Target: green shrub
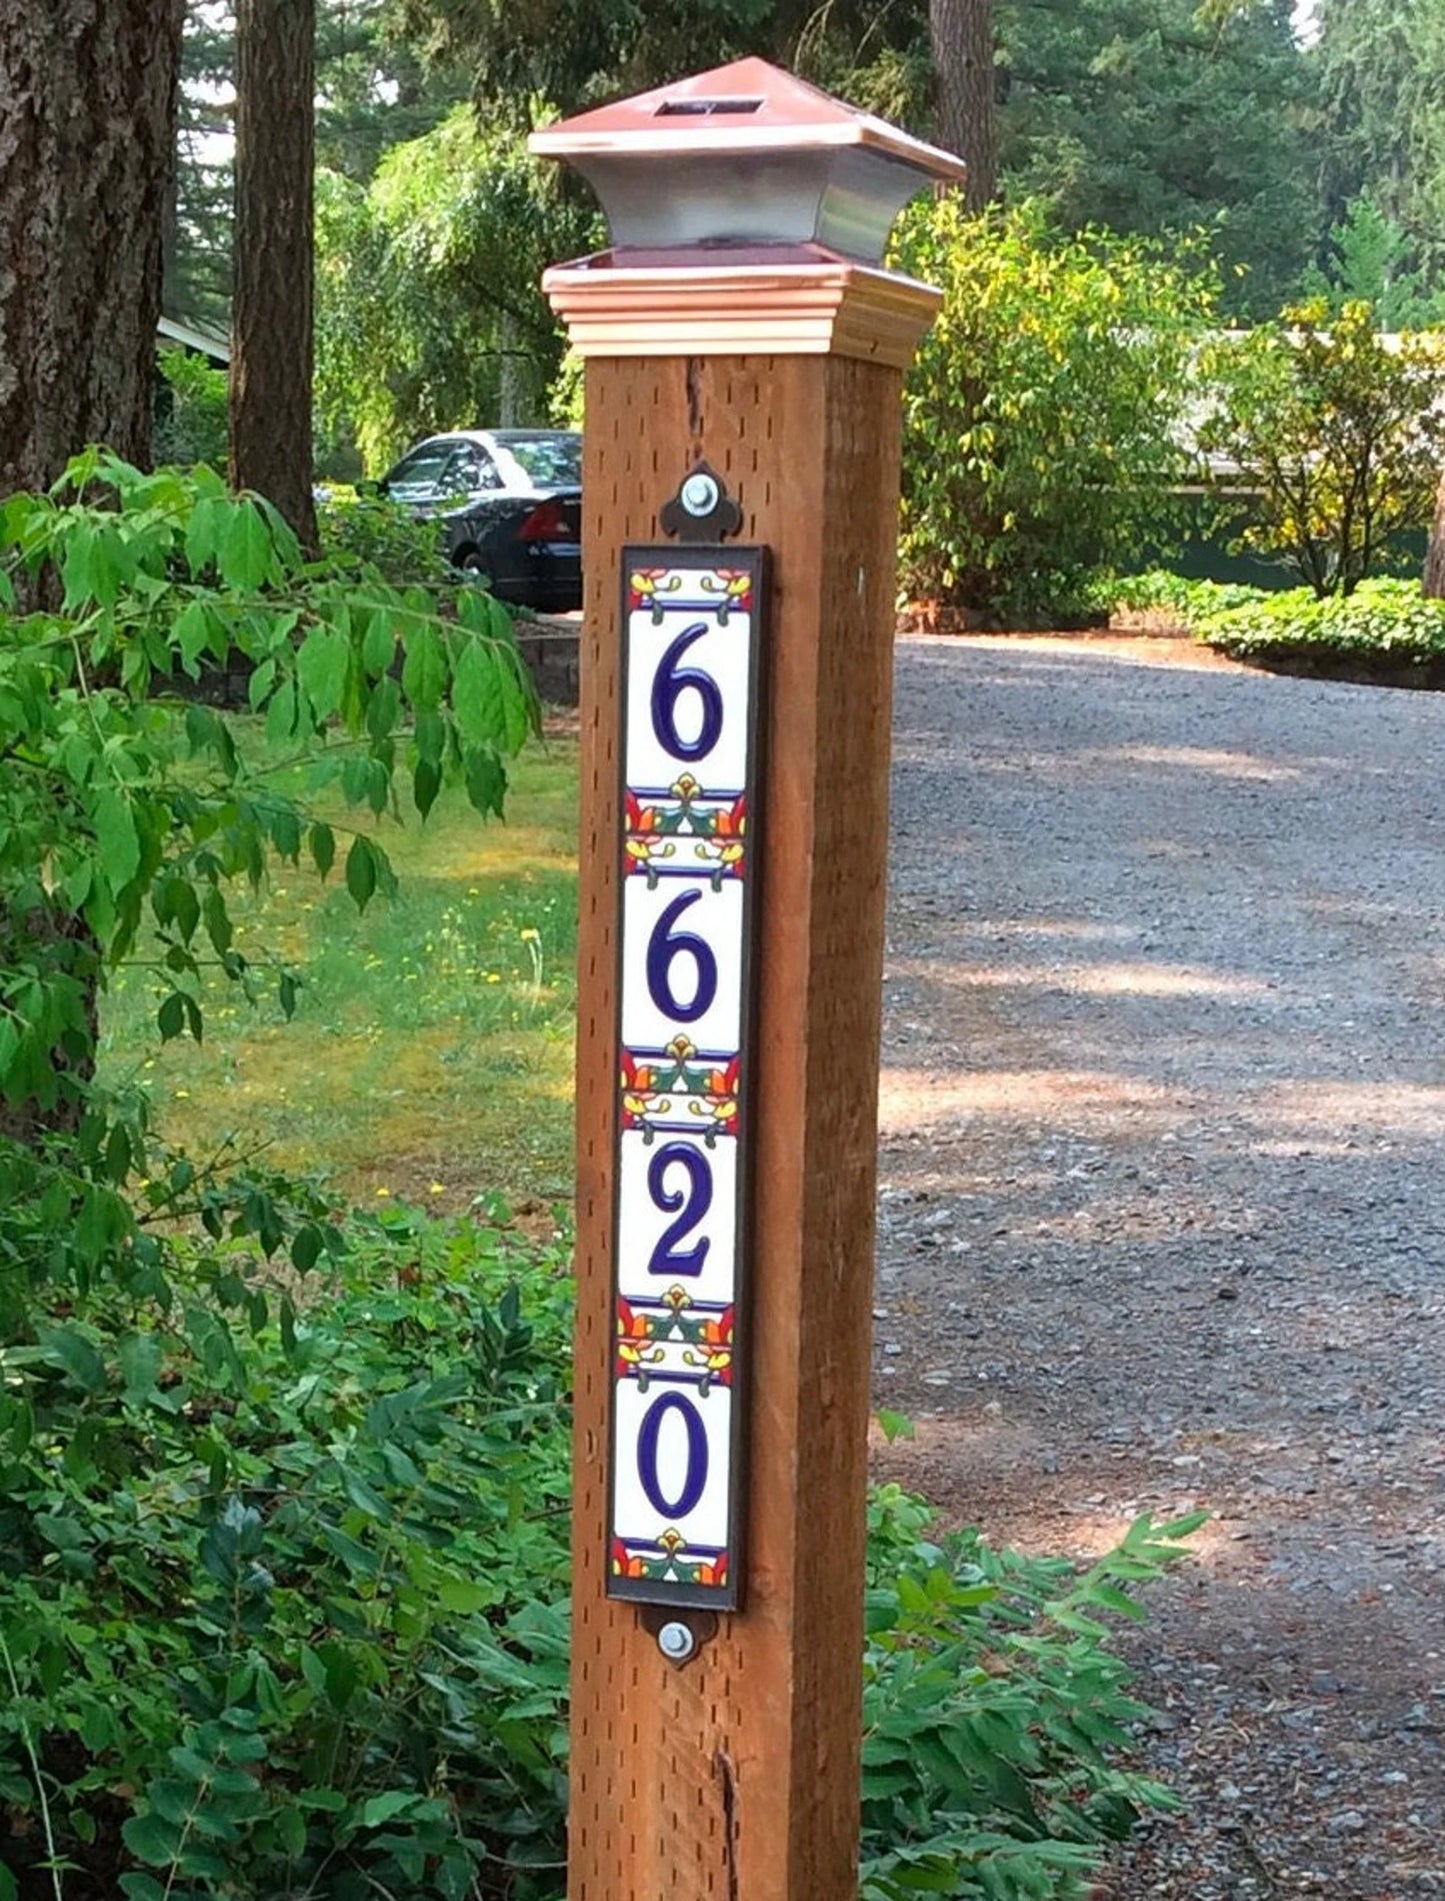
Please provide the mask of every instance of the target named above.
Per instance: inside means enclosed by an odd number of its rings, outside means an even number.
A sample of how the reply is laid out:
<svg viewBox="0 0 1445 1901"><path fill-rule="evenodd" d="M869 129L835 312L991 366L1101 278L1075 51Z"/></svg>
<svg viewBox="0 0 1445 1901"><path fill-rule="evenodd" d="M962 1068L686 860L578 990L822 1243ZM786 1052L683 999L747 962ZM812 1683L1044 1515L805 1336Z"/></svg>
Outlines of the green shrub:
<svg viewBox="0 0 1445 1901"><path fill-rule="evenodd" d="M348 1226L340 1274L319 1285L261 1271L254 1246L170 1244L158 1297L50 1301L0 1353L0 1894L188 1901L189 1897L398 1894L539 1901L560 1891L568 1446L563 1381L568 1282L560 1251L522 1253L504 1233L464 1224L444 1229L401 1213Z"/></svg>
<svg viewBox="0 0 1445 1901"><path fill-rule="evenodd" d="M1200 431L1201 448L1228 461L1261 496L1258 518L1243 529L1239 546L1285 559L1317 595L1349 594L1382 562L1392 537L1430 522L1445 440L1445 416L1438 407L1445 381L1445 351L1438 338L1406 335L1389 344L1377 333L1370 304L1349 301L1333 316L1323 299L1285 311L1281 322L1217 341L1204 354L1199 367L1218 396Z"/></svg>
<svg viewBox="0 0 1445 1901"><path fill-rule="evenodd" d="M945 300L905 385L904 493L900 553L901 585L908 596L1014 618L1074 605L1095 575L1170 539L1170 485L1184 470L1176 439L1193 339L1210 315L1215 287L1194 253L1090 231L1068 238L1051 232L1034 204L972 216L955 195L916 204L900 222L894 262L945 291Z"/></svg>
<svg viewBox="0 0 1445 1901"><path fill-rule="evenodd" d="M201 356L177 346L160 349L156 362L166 390L158 409L153 453L157 462L188 466L201 463L224 467L228 457L229 429L228 373Z"/></svg>
<svg viewBox="0 0 1445 1901"><path fill-rule="evenodd" d="M269 1266L250 1239L155 1240L148 1283L43 1288L0 1354L0 1896L260 1901L291 1894L346 1901L383 1891L437 1901L554 1901L563 1891L570 1283L561 1245L525 1245L501 1226L441 1223L401 1208L320 1228L326 1265L312 1277ZM889 1485L871 1496L864 1684L863 1895L881 1901L927 1892L1000 1901L1076 1897L1106 1842L1168 1796L1114 1762L1139 1714L1100 1617L1141 1614L1125 1589L1159 1573L1192 1521L1156 1530L1145 1521L1081 1579L1067 1562L991 1552L973 1532L932 1543L929 1507ZM45 1216L36 1203L6 1202L0 1244Z"/></svg>
<svg viewBox="0 0 1445 1901"><path fill-rule="evenodd" d="M1378 579L1362 583L1351 595L1322 598L1305 588L1261 596L1252 602L1202 614L1193 623L1194 629L1209 645L1244 660L1275 661L1302 659L1351 661L1423 666L1445 661L1445 601L1424 598L1418 582Z"/></svg>
<svg viewBox="0 0 1445 1901"><path fill-rule="evenodd" d="M1200 1515L1161 1526L1139 1518L1121 1543L1081 1577L1068 1561L992 1551L973 1530L931 1543L927 1507L887 1486L872 1498L864 1696L863 1895L866 1901L906 1901L920 1891L980 1901L1081 1896L1102 1859L1101 1845L1129 1834L1142 1810L1175 1807L1167 1790L1120 1767L1116 1757L1130 1746L1130 1727L1148 1712L1128 1695L1129 1670L1108 1648L1104 1616L1143 1616L1129 1589L1157 1576L1181 1555L1178 1541L1198 1527Z"/></svg>
<svg viewBox="0 0 1445 1901"><path fill-rule="evenodd" d="M1120 577L1109 585L1105 593L1110 608L1140 611L1166 610L1177 616L1180 625L1191 629L1208 616L1270 598L1267 591L1242 583L1224 583L1188 578L1163 569L1151 569L1139 574Z"/></svg>
<svg viewBox="0 0 1445 1901"><path fill-rule="evenodd" d="M345 485L332 485L317 510L322 557L338 574L374 572L396 586L420 583L433 587L456 583L459 577L442 552L440 522L418 518L410 511L378 495L364 495Z"/></svg>

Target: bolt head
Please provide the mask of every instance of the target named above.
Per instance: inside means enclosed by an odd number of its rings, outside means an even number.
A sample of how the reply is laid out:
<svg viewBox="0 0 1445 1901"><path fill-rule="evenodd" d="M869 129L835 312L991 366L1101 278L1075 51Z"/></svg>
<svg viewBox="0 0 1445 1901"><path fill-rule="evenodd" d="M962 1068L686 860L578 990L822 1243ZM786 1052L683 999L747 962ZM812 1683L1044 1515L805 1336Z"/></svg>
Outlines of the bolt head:
<svg viewBox="0 0 1445 1901"><path fill-rule="evenodd" d="M662 1654L670 1661L677 1664L686 1663L698 1649L696 1637L688 1625L680 1621L669 1621L660 1628L657 1639Z"/></svg>
<svg viewBox="0 0 1445 1901"><path fill-rule="evenodd" d="M720 498L719 485L712 476L699 472L689 476L682 485L679 495L683 508L696 519L701 519L710 514L717 505Z"/></svg>

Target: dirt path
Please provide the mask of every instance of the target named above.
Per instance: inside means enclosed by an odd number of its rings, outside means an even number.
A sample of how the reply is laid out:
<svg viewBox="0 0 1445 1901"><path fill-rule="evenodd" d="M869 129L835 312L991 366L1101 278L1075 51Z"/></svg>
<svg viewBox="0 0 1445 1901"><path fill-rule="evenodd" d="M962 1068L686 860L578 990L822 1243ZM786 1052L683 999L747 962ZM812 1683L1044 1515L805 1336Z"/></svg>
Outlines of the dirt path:
<svg viewBox="0 0 1445 1901"><path fill-rule="evenodd" d="M1155 1594L1156 1621L1132 1646L1161 1721L1149 1741L1150 1764L1190 1798L1188 1818L1152 1828L1118 1868L1119 1900L1246 1901L1306 1893L1362 1901L1445 1893L1445 698L1250 674L1169 643L966 639L900 641L886 1023L876 1398L915 1417L918 1443L886 1453L885 1466L1001 1540L1085 1552L1104 1547L1139 1509L1211 1508L1195 1566Z"/></svg>

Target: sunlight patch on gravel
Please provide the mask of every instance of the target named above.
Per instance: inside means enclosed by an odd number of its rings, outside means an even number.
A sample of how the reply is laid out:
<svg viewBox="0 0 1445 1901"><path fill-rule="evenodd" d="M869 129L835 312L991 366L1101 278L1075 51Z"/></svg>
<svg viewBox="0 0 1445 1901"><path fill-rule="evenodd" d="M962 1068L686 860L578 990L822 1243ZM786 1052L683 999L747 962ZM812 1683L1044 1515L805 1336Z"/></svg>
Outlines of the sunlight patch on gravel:
<svg viewBox="0 0 1445 1901"><path fill-rule="evenodd" d="M1265 998L1278 988L1266 981L1190 966L1123 961L1094 965L1004 966L975 966L941 970L936 963L911 966L917 972L963 987L992 988L1038 987L1090 995L1141 995L1169 997Z"/></svg>
<svg viewBox="0 0 1445 1901"><path fill-rule="evenodd" d="M1079 759L1080 766L1119 763L1168 768L1185 768L1232 779L1270 783L1281 783L1301 779L1304 775L1299 768L1247 752L1228 750L1212 750L1181 746L1168 747L1144 745L1134 745L1085 753Z"/></svg>
<svg viewBox="0 0 1445 1901"><path fill-rule="evenodd" d="M1253 1113L1276 1132L1287 1126L1303 1132L1317 1130L1337 1138L1341 1131L1367 1130L1375 1134L1394 1131L1415 1139L1445 1136L1445 1086L1430 1086L1401 1082L1384 1084L1332 1079L1288 1082L1267 1089L1254 1098Z"/></svg>
<svg viewBox="0 0 1445 1901"><path fill-rule="evenodd" d="M880 1084L880 1136L908 1132L978 1113L1021 1115L1038 1122L1054 1106L1087 1104L1092 1107L1127 1108L1167 1107L1175 1098L1169 1089L1114 1072L1019 1069L971 1073L955 1071L943 1075L918 1068L885 1067Z"/></svg>

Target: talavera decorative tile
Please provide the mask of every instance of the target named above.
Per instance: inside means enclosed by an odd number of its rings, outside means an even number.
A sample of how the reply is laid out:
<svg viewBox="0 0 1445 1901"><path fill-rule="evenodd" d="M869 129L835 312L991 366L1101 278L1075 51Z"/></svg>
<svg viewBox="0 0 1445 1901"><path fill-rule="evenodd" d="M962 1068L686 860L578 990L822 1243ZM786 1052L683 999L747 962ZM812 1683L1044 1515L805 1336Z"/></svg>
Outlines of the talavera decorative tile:
<svg viewBox="0 0 1445 1901"><path fill-rule="evenodd" d="M741 1588L743 1296L748 1216L749 1059L759 674L765 561L760 549L624 549L624 707L618 1043L619 1112L616 1163L615 1294L608 1589L612 1595L665 1604L735 1608Z"/></svg>

